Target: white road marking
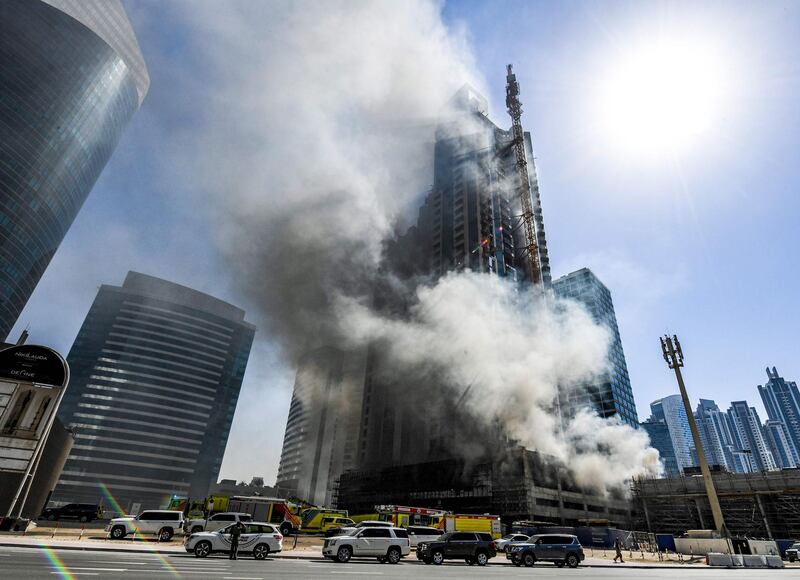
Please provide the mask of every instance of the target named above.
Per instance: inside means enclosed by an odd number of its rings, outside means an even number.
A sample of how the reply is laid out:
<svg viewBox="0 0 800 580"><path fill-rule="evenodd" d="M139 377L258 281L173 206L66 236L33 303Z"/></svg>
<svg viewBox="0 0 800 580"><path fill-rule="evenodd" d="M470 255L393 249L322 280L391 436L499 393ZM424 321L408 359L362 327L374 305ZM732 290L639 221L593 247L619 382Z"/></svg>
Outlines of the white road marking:
<svg viewBox="0 0 800 580"><path fill-rule="evenodd" d="M245 577L227 576L229 577L224 577L224 580L263 580L263 578L261 577Z"/></svg>
<svg viewBox="0 0 800 580"><path fill-rule="evenodd" d="M88 570L114 572L125 572L129 570L122 568L110 568L88 567L82 567L66 566L71 570Z"/></svg>
<svg viewBox="0 0 800 580"><path fill-rule="evenodd" d="M383 575L383 572L372 572L350 571L331 571L330 574L353 574L376 575Z"/></svg>
<svg viewBox="0 0 800 580"><path fill-rule="evenodd" d="M82 575L89 576L99 576L99 573L85 572L70 572L71 575L74 576ZM62 576L63 578L63 573L61 572L51 572L51 574L57 574Z"/></svg>

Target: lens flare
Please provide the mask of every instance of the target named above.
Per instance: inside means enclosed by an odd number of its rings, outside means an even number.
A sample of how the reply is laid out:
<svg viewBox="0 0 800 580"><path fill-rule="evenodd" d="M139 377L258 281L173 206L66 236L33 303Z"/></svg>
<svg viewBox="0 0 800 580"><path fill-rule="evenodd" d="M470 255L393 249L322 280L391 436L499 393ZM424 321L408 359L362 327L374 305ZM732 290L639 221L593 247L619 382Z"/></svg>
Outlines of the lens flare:
<svg viewBox="0 0 800 580"><path fill-rule="evenodd" d="M59 575L59 577L65 580L75 580L75 576L71 572L58 555L52 548L40 543L40 547L49 561L54 571L53 573Z"/></svg>
<svg viewBox="0 0 800 580"><path fill-rule="evenodd" d="M141 532L135 522L131 522L134 532L134 537L141 540L142 545L152 553L173 576L178 577L181 576L171 563L161 554L160 554L152 544ZM115 511L124 516L126 512L117 501L106 485L102 482L98 482L98 486L103 494Z"/></svg>

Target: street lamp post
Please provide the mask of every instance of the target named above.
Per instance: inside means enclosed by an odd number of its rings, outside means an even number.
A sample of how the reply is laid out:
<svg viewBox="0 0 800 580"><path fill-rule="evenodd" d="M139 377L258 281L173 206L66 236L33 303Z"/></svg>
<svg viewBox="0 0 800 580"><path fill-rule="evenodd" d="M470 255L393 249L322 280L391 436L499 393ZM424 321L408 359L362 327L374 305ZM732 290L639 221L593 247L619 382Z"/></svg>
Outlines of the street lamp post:
<svg viewBox="0 0 800 580"><path fill-rule="evenodd" d="M676 334L671 337L667 335L660 339L664 358L670 369L674 370L687 416L698 458L716 529L723 537L727 537L727 533L722 512L715 489L712 477L707 463L696 423L680 369L685 365L682 350Z"/></svg>

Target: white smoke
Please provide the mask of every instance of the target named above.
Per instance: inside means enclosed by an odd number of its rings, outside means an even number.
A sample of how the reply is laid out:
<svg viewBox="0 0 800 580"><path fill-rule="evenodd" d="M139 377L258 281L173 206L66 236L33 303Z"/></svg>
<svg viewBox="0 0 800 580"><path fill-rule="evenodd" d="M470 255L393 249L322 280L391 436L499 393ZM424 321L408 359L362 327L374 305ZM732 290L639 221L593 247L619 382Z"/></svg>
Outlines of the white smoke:
<svg viewBox="0 0 800 580"><path fill-rule="evenodd" d="M602 419L589 410L582 410L562 425L555 406L558 390L579 388L598 379L606 368L610 334L605 327L595 324L585 309L578 303L519 290L514 284L496 276L467 272L445 276L433 286L417 288L415 303L408 318L388 318L351 299L342 299L339 313L351 341L364 343L379 340L387 344L398 368L430 367L437 370L447 383L470 395L464 400L475 416L483 417L487 424L498 423L510 435L526 446L556 458L569 467L579 485L603 491L621 487L635 475L658 475L661 470L657 451L649 447L647 435L615 420Z"/></svg>
<svg viewBox="0 0 800 580"><path fill-rule="evenodd" d="M609 337L580 306L565 302L542 303L495 277L468 273L448 276L432 287L419 287L411 319L389 320L369 307L381 260L382 246L400 216L411 214L430 183L434 121L443 113L444 103L466 82L480 87L465 36L444 26L439 3L423 0L392 2L327 0L316 2L190 2L183 11L202 41L194 47L204 59L204 82L196 85L203 98L202 126L182 138L192 179L210 203L219 246L238 284L259 306L268 334L282 349L291 364L311 348L344 340L361 344L377 338L388 342L398 365L429 365L454 386L472 388L464 403L488 422L499 419L512 436L573 466L579 483L607 488L620 485L634 474L655 472L658 459L643 433L582 413L562 431L552 411L557 385L572 387L604 371Z"/></svg>

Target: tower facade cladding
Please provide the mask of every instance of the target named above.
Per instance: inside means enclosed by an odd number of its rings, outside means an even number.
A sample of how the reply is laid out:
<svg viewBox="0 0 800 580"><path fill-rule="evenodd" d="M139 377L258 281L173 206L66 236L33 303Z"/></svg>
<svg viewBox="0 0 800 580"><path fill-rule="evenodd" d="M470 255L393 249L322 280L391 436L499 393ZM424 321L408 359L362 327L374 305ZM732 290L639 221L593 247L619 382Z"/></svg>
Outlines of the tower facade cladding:
<svg viewBox="0 0 800 580"><path fill-rule="evenodd" d="M150 79L133 30L119 0L3 0L0 9L0 193L0 339L8 335L77 214L147 92Z"/></svg>
<svg viewBox="0 0 800 580"><path fill-rule="evenodd" d="M762 386L758 385L758 389L770 421L781 423L785 438L789 440L794 451L794 462L800 466L800 394L796 382L786 380L780 376L776 368L766 369L769 381Z"/></svg>
<svg viewBox="0 0 800 580"><path fill-rule="evenodd" d="M434 184L420 212L418 228L428 258L422 268L435 275L466 268L480 272L490 272L522 281L527 278L527 257L522 250L526 247L522 230L518 226L520 207L517 187L516 160L512 144L513 134L496 126L487 116L487 100L469 86L464 86L452 99L449 110L437 126L434 156ZM542 213L538 210L534 215L543 281L546 286L552 282ZM533 207L541 207L538 180L530 136L527 131L524 135Z"/></svg>
<svg viewBox="0 0 800 580"><path fill-rule="evenodd" d="M579 389L573 389L562 394L562 411L567 413L582 406L587 406L595 410L602 417L618 416L624 422L634 427L638 427L639 423L617 321L610 291L589 269L584 268L559 278L553 282L553 290L557 296L576 300L586 307L596 322L605 326L611 335L608 357L608 369L600 379Z"/></svg>
<svg viewBox="0 0 800 580"><path fill-rule="evenodd" d="M331 494L336 478L345 470L355 468L358 455L358 441L361 406L357 403L362 401L366 366L366 352L344 351L330 347L323 347L310 352L300 361L291 400L276 484L277 494L300 497L318 505L331 505ZM370 397L366 397L365 405L370 406Z"/></svg>
<svg viewBox="0 0 800 580"><path fill-rule="evenodd" d="M98 503L109 493L125 510L138 503L141 508L160 508L171 495L204 497L217 479L255 331L254 326L244 321L245 311L207 294L161 279L129 271L122 286L102 285L67 358L73 375L59 412L60 419L74 429L76 440L53 497L55 501Z"/></svg>

